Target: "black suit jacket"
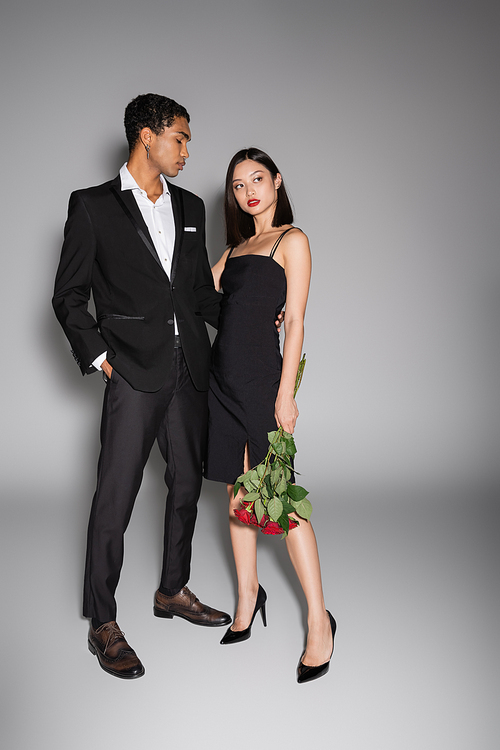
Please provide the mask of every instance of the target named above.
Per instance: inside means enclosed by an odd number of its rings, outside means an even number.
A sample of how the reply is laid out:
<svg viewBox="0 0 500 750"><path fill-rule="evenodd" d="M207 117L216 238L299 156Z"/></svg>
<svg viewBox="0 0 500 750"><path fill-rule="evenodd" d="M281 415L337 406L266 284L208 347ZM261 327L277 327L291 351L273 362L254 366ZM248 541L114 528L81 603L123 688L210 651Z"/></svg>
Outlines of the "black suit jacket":
<svg viewBox="0 0 500 750"><path fill-rule="evenodd" d="M102 185L74 192L70 199L61 257L57 273L53 301L54 310L71 344L73 354L83 374L95 371L92 361L106 350L109 363L137 390L152 392L158 390L166 380L173 361L174 331L173 319L175 310L183 350L192 379L198 390L207 390L210 353L210 345L205 321L216 327L218 323L220 296L215 290L205 247L205 211L203 201L193 194L169 183L176 233L170 280L163 269L132 191L121 191L121 181L119 177ZM94 299L97 320L87 311L91 291Z"/></svg>

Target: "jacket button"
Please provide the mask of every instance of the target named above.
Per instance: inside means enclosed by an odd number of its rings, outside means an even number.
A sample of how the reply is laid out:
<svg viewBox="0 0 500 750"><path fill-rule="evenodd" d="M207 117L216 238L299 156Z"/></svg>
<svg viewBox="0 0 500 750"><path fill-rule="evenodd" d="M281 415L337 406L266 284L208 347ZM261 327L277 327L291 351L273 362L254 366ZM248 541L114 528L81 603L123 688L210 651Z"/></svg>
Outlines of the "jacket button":
<svg viewBox="0 0 500 750"><path fill-rule="evenodd" d="M173 319L170 319L167 321L169 325L173 325L174 322Z"/></svg>

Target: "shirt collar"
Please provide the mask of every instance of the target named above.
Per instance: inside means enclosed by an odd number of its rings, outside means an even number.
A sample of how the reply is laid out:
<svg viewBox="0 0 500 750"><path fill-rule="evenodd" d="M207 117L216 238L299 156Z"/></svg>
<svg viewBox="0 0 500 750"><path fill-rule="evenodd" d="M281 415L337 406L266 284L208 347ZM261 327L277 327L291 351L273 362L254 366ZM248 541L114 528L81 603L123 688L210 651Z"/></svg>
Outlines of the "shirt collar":
<svg viewBox="0 0 500 750"><path fill-rule="evenodd" d="M143 190L139 186L130 172L127 167L126 162L121 168L119 174L121 182L121 190L138 190L141 194L145 194ZM168 188L168 183L162 174L160 174L160 179L162 183L163 189L163 199L166 195L170 195Z"/></svg>

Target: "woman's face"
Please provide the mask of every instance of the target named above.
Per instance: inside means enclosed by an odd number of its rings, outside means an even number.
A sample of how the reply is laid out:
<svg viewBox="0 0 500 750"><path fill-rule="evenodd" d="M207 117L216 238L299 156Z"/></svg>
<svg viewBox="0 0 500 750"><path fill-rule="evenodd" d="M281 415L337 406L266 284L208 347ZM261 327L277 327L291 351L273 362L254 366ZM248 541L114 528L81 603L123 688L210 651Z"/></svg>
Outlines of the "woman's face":
<svg viewBox="0 0 500 750"><path fill-rule="evenodd" d="M265 166L255 161L247 159L236 166L233 173L233 192L240 208L255 217L274 207L277 200L277 190L282 181L279 173L274 180L271 174Z"/></svg>

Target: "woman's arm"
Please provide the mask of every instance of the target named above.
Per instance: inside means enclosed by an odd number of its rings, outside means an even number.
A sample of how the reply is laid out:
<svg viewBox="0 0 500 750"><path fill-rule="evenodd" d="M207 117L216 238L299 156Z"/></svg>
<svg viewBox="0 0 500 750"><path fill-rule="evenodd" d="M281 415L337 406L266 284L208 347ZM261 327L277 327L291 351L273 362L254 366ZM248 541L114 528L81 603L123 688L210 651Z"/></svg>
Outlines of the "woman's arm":
<svg viewBox="0 0 500 750"><path fill-rule="evenodd" d="M220 291L220 278L225 267L226 260L229 253L229 247L223 254L220 259L212 268L212 273L214 281L215 290Z"/></svg>
<svg viewBox="0 0 500 750"><path fill-rule="evenodd" d="M297 371L302 351L304 331L304 318L309 288L311 269L311 256L307 236L299 230L289 233L283 238L280 259L282 259L287 281L286 313L284 324L285 337L283 352L283 363L281 379L275 406L275 416L278 426L282 426L286 432L293 433L298 414L297 406L293 395Z"/></svg>

